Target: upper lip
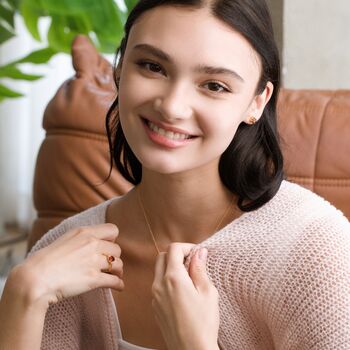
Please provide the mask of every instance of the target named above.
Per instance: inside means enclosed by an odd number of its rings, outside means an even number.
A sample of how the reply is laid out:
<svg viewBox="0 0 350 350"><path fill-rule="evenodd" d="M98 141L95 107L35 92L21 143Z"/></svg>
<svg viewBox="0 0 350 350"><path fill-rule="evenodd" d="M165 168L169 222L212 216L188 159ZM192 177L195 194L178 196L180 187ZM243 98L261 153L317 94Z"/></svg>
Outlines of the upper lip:
<svg viewBox="0 0 350 350"><path fill-rule="evenodd" d="M196 136L185 130L181 129L166 125L163 123L162 122L153 120L147 117L144 117L142 116L143 119L145 119L150 122L167 131L171 131L175 133L186 134L184 135L192 136Z"/></svg>

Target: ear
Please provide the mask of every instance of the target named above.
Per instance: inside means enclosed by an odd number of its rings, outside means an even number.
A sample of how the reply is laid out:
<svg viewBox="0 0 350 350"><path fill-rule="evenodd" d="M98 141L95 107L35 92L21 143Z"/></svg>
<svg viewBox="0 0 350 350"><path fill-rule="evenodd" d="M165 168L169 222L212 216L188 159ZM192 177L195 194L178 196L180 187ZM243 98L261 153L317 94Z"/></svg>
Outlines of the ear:
<svg viewBox="0 0 350 350"><path fill-rule="evenodd" d="M247 111L247 114L245 119L245 123L250 124L254 124L259 120L263 113L265 107L269 101L273 93L274 87L272 83L271 82L267 82L267 83L264 90L261 94L255 96L249 107Z"/></svg>

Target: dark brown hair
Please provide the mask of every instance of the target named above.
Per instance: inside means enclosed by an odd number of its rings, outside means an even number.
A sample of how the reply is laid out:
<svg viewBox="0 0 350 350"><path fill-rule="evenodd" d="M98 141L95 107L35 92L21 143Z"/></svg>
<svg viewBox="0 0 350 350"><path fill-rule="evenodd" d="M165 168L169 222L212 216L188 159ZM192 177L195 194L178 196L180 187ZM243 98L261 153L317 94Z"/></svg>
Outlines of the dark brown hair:
<svg viewBox="0 0 350 350"><path fill-rule="evenodd" d="M276 110L277 98L280 86L280 64L278 50L274 38L270 15L265 0L214 0L210 1L194 0L140 0L131 12L125 25L125 35L117 52L114 67L114 80L118 88L117 57L122 58L125 52L130 31L136 20L144 13L156 7L166 5L186 7L190 9L198 9L204 7L210 8L212 14L245 37L260 57L262 70L256 93L261 94L264 90L269 80L275 87L271 98L258 122L253 126L241 123L232 141L220 158L219 167L220 178L225 186L232 192L238 195L238 207L244 211L250 211L260 207L271 199L277 192L283 179L283 159L279 144L276 123ZM132 151L125 138L118 116L118 96L107 113L106 125L111 155L111 170L114 162L117 168L126 179L135 185L140 183L142 176L142 166Z"/></svg>

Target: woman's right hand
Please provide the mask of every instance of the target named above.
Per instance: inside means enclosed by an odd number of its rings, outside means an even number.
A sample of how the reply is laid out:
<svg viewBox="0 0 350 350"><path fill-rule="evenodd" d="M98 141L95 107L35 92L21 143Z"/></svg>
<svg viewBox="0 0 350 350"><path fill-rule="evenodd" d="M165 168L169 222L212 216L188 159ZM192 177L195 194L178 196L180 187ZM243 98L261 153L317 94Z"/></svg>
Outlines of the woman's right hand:
<svg viewBox="0 0 350 350"><path fill-rule="evenodd" d="M15 267L18 278L22 288L27 290L30 295L31 302L43 303L48 306L61 300L87 292L100 287L111 288L122 292L124 285L122 278L123 274L123 265L120 258L121 250L119 246L115 241L119 232L117 226L110 224L102 224L100 225L79 227L68 231L48 246L39 250ZM110 273L106 272L109 266L107 258L104 254L114 256L116 260L112 261L112 269Z"/></svg>

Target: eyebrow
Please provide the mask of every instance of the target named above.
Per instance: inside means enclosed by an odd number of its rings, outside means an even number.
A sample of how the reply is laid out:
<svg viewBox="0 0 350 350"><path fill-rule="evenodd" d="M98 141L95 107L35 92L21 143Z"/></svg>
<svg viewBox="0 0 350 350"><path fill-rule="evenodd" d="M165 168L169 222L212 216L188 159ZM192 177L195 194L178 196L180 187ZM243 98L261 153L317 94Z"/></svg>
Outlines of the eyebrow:
<svg viewBox="0 0 350 350"><path fill-rule="evenodd" d="M218 74L224 74L229 75L235 79L240 81L244 83L244 79L235 71L227 68L220 67L216 67L204 65L198 65L194 70L199 73L204 73L213 75ZM138 44L133 47L133 50L138 50L147 52L152 55L160 59L168 62L173 63L172 58L166 53L160 49L154 46L147 44Z"/></svg>

